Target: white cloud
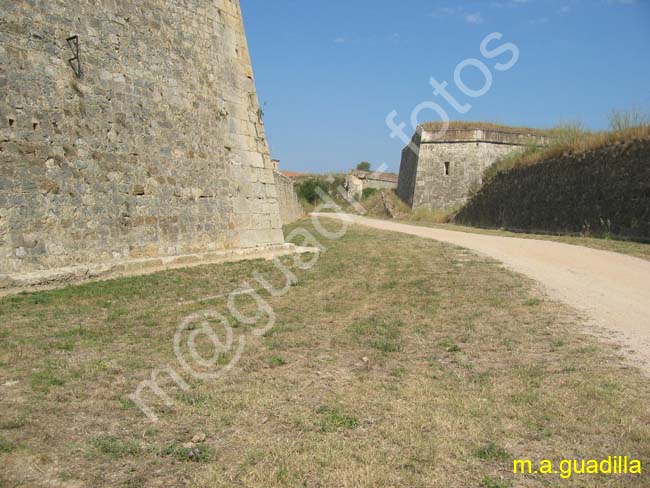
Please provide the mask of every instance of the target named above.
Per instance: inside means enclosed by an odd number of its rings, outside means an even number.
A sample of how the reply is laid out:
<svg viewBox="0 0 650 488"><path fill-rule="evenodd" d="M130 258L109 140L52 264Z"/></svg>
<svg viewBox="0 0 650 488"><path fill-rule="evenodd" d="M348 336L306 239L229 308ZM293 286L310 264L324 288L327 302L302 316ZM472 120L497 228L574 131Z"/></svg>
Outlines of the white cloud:
<svg viewBox="0 0 650 488"><path fill-rule="evenodd" d="M439 17L450 16L461 12L461 8L445 7L438 7L432 14L432 16L437 17Z"/></svg>
<svg viewBox="0 0 650 488"><path fill-rule="evenodd" d="M338 37L334 39L333 42L337 44L342 44L346 42L346 39L343 37Z"/></svg>
<svg viewBox="0 0 650 488"><path fill-rule="evenodd" d="M570 12L571 11L571 7L568 5L564 5L566 6L563 6L557 11L562 14L566 14Z"/></svg>
<svg viewBox="0 0 650 488"><path fill-rule="evenodd" d="M484 18L482 16L479 12L475 13L465 15L465 20L467 23L474 24L481 24L484 22Z"/></svg>
<svg viewBox="0 0 650 488"><path fill-rule="evenodd" d="M549 18L545 17L541 17L541 18L532 19L528 22L532 25L544 24L549 22Z"/></svg>
<svg viewBox="0 0 650 488"><path fill-rule="evenodd" d="M482 24L485 20L479 11L475 13L466 11L463 7L440 7L431 13L431 16L438 18L443 17L450 17L452 16L462 18L466 22L472 24Z"/></svg>
<svg viewBox="0 0 650 488"><path fill-rule="evenodd" d="M439 7L431 13L431 17L455 17L457 16L462 19L469 24L482 24L485 20L482 15L478 12L474 13L468 12L462 7Z"/></svg>
<svg viewBox="0 0 650 488"><path fill-rule="evenodd" d="M493 1L489 3L490 7L497 8L515 8L521 5L529 4L532 0L503 0L501 1Z"/></svg>
<svg viewBox="0 0 650 488"><path fill-rule="evenodd" d="M611 4L626 5L633 5L637 4L637 0L609 0L610 5Z"/></svg>

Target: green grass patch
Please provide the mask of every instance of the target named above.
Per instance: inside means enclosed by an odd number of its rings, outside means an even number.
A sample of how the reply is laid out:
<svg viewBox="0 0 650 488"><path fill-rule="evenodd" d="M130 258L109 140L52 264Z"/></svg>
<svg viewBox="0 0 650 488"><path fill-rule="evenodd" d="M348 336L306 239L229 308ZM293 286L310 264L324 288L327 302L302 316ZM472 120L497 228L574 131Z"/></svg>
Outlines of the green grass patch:
<svg viewBox="0 0 650 488"><path fill-rule="evenodd" d="M0 435L0 453L8 453L12 452L16 449L16 445L12 442L8 440L4 437Z"/></svg>
<svg viewBox="0 0 650 488"><path fill-rule="evenodd" d="M132 399L126 399L122 398L118 400L120 407L123 410L127 410L132 409L137 407L137 406L134 401L130 400Z"/></svg>
<svg viewBox="0 0 650 488"><path fill-rule="evenodd" d="M23 418L19 418L15 419L7 420L0 421L0 430L12 430L19 429L23 428L26 424L26 420Z"/></svg>
<svg viewBox="0 0 650 488"><path fill-rule="evenodd" d="M362 201L367 199L371 197L379 192L379 190L375 188L364 188L362 192Z"/></svg>
<svg viewBox="0 0 650 488"><path fill-rule="evenodd" d="M497 480L489 476L485 476L480 484L481 488L510 488L513 486L511 482L501 480Z"/></svg>
<svg viewBox="0 0 650 488"><path fill-rule="evenodd" d="M323 432L335 432L343 430L348 430L355 429L359 424L358 419L343 412L340 406L332 406L322 405L315 411L321 416L320 425L320 430Z"/></svg>
<svg viewBox="0 0 650 488"><path fill-rule="evenodd" d="M405 368L401 367L396 367L398 368L395 368L390 371L390 375L396 378L400 378L404 376L405 375L407 371Z"/></svg>
<svg viewBox="0 0 650 488"><path fill-rule="evenodd" d="M283 357L275 355L268 359L269 365L270 365L274 367L279 367L287 364L286 360Z"/></svg>
<svg viewBox="0 0 650 488"><path fill-rule="evenodd" d="M65 385L65 381L54 373L51 369L45 369L47 370L33 372L31 376L31 385L33 389L38 391L45 392L49 391L50 387L57 386L61 386Z"/></svg>
<svg viewBox="0 0 650 488"><path fill-rule="evenodd" d="M215 457L215 450L209 446L203 445L191 447L183 447L182 445L175 443L171 443L161 451L161 456L171 457L181 462L204 463L210 463Z"/></svg>
<svg viewBox="0 0 650 488"><path fill-rule="evenodd" d="M352 327L352 333L356 340L365 345L376 349L385 353L393 353L402 351L403 347L402 329L403 325L400 321L391 321L370 317L372 318L357 322Z"/></svg>
<svg viewBox="0 0 650 488"><path fill-rule="evenodd" d="M113 436L99 436L91 440L91 445L101 453L116 459L131 456L137 455L140 451L138 444L129 440L125 441Z"/></svg>
<svg viewBox="0 0 650 488"><path fill-rule="evenodd" d="M438 342L438 345L442 348L447 352L452 353L460 352L461 350L460 346L458 346L454 340L448 337L444 338Z"/></svg>
<svg viewBox="0 0 650 488"><path fill-rule="evenodd" d="M488 443L475 451L475 456L480 459L486 461L506 461L512 458L511 454L493 442Z"/></svg>

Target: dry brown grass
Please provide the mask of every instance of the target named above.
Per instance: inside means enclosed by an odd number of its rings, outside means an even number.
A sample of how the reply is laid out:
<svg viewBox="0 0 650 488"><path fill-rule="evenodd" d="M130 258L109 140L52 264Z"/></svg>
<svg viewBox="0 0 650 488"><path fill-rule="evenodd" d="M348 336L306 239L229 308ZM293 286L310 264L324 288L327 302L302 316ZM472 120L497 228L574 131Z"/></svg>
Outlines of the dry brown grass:
<svg viewBox="0 0 650 488"><path fill-rule="evenodd" d="M647 460L650 455L650 387L645 377L624 365L617 350L580 333L580 321L572 310L544 298L531 282L469 252L433 241L353 227L339 242L322 241L328 248L313 270L299 273L299 282L285 297L269 299L279 318L274 329L255 339L243 324L234 330L250 339L241 361L232 373L214 382L191 381L191 391L185 394L168 386L176 401L173 409L157 405L161 423L150 425L125 397L157 366L175 363L171 338L182 317L209 307L224 311L224 300L178 306L180 300L227 293L256 271L271 273L270 262L249 262L189 269L1 299L0 385L17 380L12 386L0 386L0 485L17 486L380 487L540 487L560 485L559 477L513 477L511 460L514 456L534 459L589 458L620 454ZM580 477L571 486L596 487L648 487L650 479L645 473L640 477ZM188 462L180 446L201 430L207 435L203 462Z"/></svg>
<svg viewBox="0 0 650 488"><path fill-rule="evenodd" d="M413 222L424 223L439 224L448 223L457 210L456 208L445 210L421 208L413 210L411 215L409 217Z"/></svg>
<svg viewBox="0 0 650 488"><path fill-rule="evenodd" d="M363 199L359 202L369 216L384 218L389 216L384 203L383 198L385 198L389 201L397 215L405 215L410 214L411 210L392 190L381 190L374 193L368 197ZM355 209L348 205L347 205L345 210L351 213L355 213Z"/></svg>
<svg viewBox="0 0 650 488"><path fill-rule="evenodd" d="M450 121L448 128L450 130L460 130L483 129L506 132L517 134L548 135L549 131L548 130L517 126L510 126L491 122L477 121ZM431 131L438 131L444 127L443 122L428 122L419 125L424 129Z"/></svg>
<svg viewBox="0 0 650 488"><path fill-rule="evenodd" d="M615 131L589 132L582 129L580 125L571 124L561 125L549 132L552 142L548 147L531 146L504 158L489 168L485 174L485 179L489 179L500 172L523 166L528 166L552 159L558 158L566 154L580 154L607 146L623 143L635 140L650 138L650 122L637 126Z"/></svg>
<svg viewBox="0 0 650 488"><path fill-rule="evenodd" d="M412 222L426 223L435 224L448 223L454 214L459 209L455 208L444 210L429 209L423 208L413 210L406 205L397 195L394 191L386 190L382 190L384 197L390 201L394 210L396 219ZM378 192L369 197L362 199L360 203L365 211L367 216L379 218L390 218L383 201L381 192ZM344 207L349 213L355 213L355 209L350 206Z"/></svg>
<svg viewBox="0 0 650 488"><path fill-rule="evenodd" d="M610 115L610 120L614 130L608 131L591 132L584 129L582 124L572 122L559 124L551 129L538 129L526 127L509 126L490 122L484 122L450 121L448 130L462 130L479 128L521 134L529 134L549 137L552 141L550 145L545 147L533 145L503 159L487 169L485 177L489 179L499 172L508 170L516 167L530 165L546 160L556 158L568 153L579 154L606 146L650 137L650 123L648 116L640 112L629 112L613 111ZM443 122L430 122L419 125L424 129L432 131L439 131L443 126Z"/></svg>

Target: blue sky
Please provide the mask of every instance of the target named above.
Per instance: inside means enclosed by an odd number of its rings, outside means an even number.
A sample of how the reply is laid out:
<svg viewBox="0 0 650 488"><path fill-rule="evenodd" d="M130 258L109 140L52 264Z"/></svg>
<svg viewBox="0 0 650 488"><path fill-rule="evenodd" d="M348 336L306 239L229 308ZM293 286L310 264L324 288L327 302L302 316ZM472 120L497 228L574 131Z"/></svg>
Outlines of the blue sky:
<svg viewBox="0 0 650 488"><path fill-rule="evenodd" d="M396 123L407 122L406 132L411 133L411 112L421 102L434 102L446 110L452 120L485 120L514 125L550 127L561 121L582 121L589 129L607 129L610 109L640 108L650 113L650 0L508 0L456 2L424 0L241 0L260 102L265 113L266 129L273 157L280 159L282 169L319 172L348 170L364 159L398 172L403 141L391 137L385 119L392 110L397 112ZM461 92L453 80L456 65L471 57L486 64L493 84L484 95L472 99ZM512 57L510 51L488 60L481 54L481 40L494 31L504 35L488 44L489 51L512 42L520 52L518 62L506 72L495 69L495 63L507 63ZM434 96L430 78L449 83L447 90L460 103L473 105L466 114L459 114L440 96ZM462 80L469 89L480 90L486 79L475 66L462 69ZM420 121L440 119L431 109L420 113Z"/></svg>

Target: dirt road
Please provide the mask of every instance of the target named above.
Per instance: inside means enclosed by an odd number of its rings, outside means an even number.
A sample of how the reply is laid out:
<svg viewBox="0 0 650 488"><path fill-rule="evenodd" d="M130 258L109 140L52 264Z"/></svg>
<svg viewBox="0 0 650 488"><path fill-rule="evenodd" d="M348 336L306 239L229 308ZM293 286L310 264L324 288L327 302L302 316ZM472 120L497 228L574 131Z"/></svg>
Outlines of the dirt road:
<svg viewBox="0 0 650 488"><path fill-rule="evenodd" d="M461 232L403 224L389 221L349 215L354 223L378 229L398 232L445 242L464 247L503 262L508 268L526 275L541 283L550 297L568 304L585 313L594 324L616 333L615 340L624 344L634 351L632 358L638 360L646 371L650 371L650 261L621 254L550 241L496 236ZM332 214L314 214L320 216L335 216Z"/></svg>

